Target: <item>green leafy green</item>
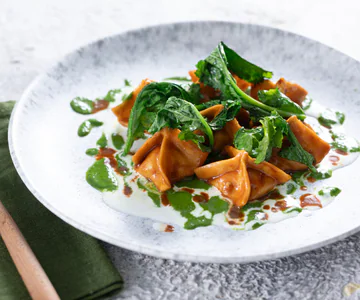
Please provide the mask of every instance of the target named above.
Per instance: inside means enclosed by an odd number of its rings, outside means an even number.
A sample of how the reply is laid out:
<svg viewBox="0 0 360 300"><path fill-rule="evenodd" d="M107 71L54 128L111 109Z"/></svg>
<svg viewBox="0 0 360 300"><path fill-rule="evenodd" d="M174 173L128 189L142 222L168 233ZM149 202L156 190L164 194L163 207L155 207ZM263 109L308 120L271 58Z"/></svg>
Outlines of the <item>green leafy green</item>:
<svg viewBox="0 0 360 300"><path fill-rule="evenodd" d="M210 145L212 146L214 142L214 139L212 131L208 123L196 108L194 105L189 102L179 98L174 97L170 97L166 102L165 106L159 111L152 125L148 131L152 134L159 131L165 127L176 128L180 129L183 133L178 138L185 140L190 140L194 141L198 145L205 140L200 137L196 137L199 135L193 134L193 131L200 130L208 136Z"/></svg>
<svg viewBox="0 0 360 300"><path fill-rule="evenodd" d="M234 144L237 149L242 149L248 152L250 156L256 158L256 163L259 163L270 158L272 151L273 147L280 148L282 147L283 136L288 134L289 127L286 121L280 116L275 112L273 112L273 115L265 117L260 121L263 127L259 127L251 129L240 128L236 134L234 138Z"/></svg>
<svg viewBox="0 0 360 300"><path fill-rule="evenodd" d="M210 128L213 130L219 130L223 128L226 124L228 122L234 119L238 113L241 107L241 105L239 101L228 100L226 101L222 101L222 103L221 103L224 107L222 111L211 121L209 123Z"/></svg>
<svg viewBox="0 0 360 300"><path fill-rule="evenodd" d="M112 142L114 146L117 150L119 150L123 147L125 142L124 143L124 139L121 135L114 133L111 135L112 141Z"/></svg>
<svg viewBox="0 0 360 300"><path fill-rule="evenodd" d="M230 71L234 73L242 79L248 82L255 84L261 82L266 78L270 79L272 76L272 72L263 69L255 65L244 59L233 50L231 49L222 42L219 44L222 46L221 48L227 61L227 66Z"/></svg>
<svg viewBox="0 0 360 300"><path fill-rule="evenodd" d="M131 86L131 82L127 79L124 80L124 85L130 87Z"/></svg>
<svg viewBox="0 0 360 300"><path fill-rule="evenodd" d="M101 100L104 100L110 102L115 102L116 98L115 100L116 93L117 94L121 92L121 89L115 89L113 90L109 90L105 97Z"/></svg>
<svg viewBox="0 0 360 300"><path fill-rule="evenodd" d="M91 148L87 149L85 153L90 156L94 156L98 154L99 150L96 148Z"/></svg>
<svg viewBox="0 0 360 300"><path fill-rule="evenodd" d="M106 158L101 158L103 159L98 160L90 167L86 173L86 179L89 184L93 187L102 192L107 191L113 191L118 189L118 183L113 171L110 165L106 163Z"/></svg>
<svg viewBox="0 0 360 300"><path fill-rule="evenodd" d="M291 144L288 148L283 149L279 152L279 156L290 160L299 162L304 164L309 167L311 171L316 172L316 170L314 166L313 167L314 158L311 154L304 150L294 134L290 128L289 129L287 137Z"/></svg>
<svg viewBox="0 0 360 300"><path fill-rule="evenodd" d="M262 90L258 91L258 97L261 102L269 106L285 111L289 111L300 115L304 114L304 112L302 108L297 104L291 100L286 96L277 89L279 88L275 88L275 89L266 90Z"/></svg>
<svg viewBox="0 0 360 300"><path fill-rule="evenodd" d="M85 121L79 126L78 131L78 136L81 137L87 136L91 131L94 127L99 127L103 125L103 122L99 121L95 119L90 119Z"/></svg>
<svg viewBox="0 0 360 300"><path fill-rule="evenodd" d="M187 91L190 96L192 100L191 102L196 105L200 104L201 100L203 99L203 95L201 93L200 89L200 85L198 84L192 83L189 87Z"/></svg>
<svg viewBox="0 0 360 300"><path fill-rule="evenodd" d="M101 137L98 140L96 144L101 148L103 148L107 147L108 143L107 142L107 138L105 134L103 133Z"/></svg>
<svg viewBox="0 0 360 300"><path fill-rule="evenodd" d="M86 98L79 97L75 97L70 103L71 108L76 112L82 114L92 114L93 109L94 107L94 103L93 101Z"/></svg>
<svg viewBox="0 0 360 300"><path fill-rule="evenodd" d="M285 105L286 101L290 101L287 97L276 98L270 102L276 106L270 106L256 100L241 90L237 85L235 80L231 74L231 71L240 77L250 82L260 82L266 77L270 77L270 72L254 68L243 62L239 55L234 55L235 52L231 50L221 42L212 53L204 60L198 61L196 74L203 83L221 91L222 98L226 100L231 99L240 101L242 107L249 111L253 118L259 118L270 115L273 110L277 111L282 117L288 117L295 115L302 121L305 117L304 112L298 107L289 104Z"/></svg>
<svg viewBox="0 0 360 300"><path fill-rule="evenodd" d="M182 87L176 84L167 82L152 82L143 88L136 99L129 118L127 137L127 139L124 150L124 155L128 154L133 143L136 139L144 137L144 131L149 129L153 123L159 110L161 110L164 106L169 97L173 96L180 97L180 98L191 102L192 98Z"/></svg>
<svg viewBox="0 0 360 300"><path fill-rule="evenodd" d="M218 214L223 212L227 212L229 208L229 203L222 199L218 196L213 196L208 201L204 203L200 203L200 205L203 209L208 211L213 215Z"/></svg>
<svg viewBox="0 0 360 300"><path fill-rule="evenodd" d="M341 112L335 111L331 109L325 109L320 115L318 118L319 123L324 126L330 128L333 126L331 125L339 124L343 124L345 120L345 115Z"/></svg>

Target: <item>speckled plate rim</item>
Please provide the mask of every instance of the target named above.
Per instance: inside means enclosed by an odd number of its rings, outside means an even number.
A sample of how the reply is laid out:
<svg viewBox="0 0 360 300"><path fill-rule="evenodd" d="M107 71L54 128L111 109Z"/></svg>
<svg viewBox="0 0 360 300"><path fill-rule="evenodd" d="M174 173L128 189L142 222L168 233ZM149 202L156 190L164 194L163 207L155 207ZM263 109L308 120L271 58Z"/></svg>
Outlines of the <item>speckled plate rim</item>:
<svg viewBox="0 0 360 300"><path fill-rule="evenodd" d="M13 139L14 132L13 125L20 107L26 100L28 96L41 80L64 60L75 52L84 49L101 41L115 38L118 36L137 32L145 29L158 28L169 26L203 23L224 24L236 26L251 26L270 29L278 32L282 32L308 40L321 45L331 50L335 51L338 55L345 56L358 63L357 60L335 49L310 38L291 32L267 26L249 23L220 21L205 20L199 21L190 21L170 23L166 23L158 25L148 26L122 32L118 34L107 36L91 42L70 52L61 58L43 73L37 76L25 90L22 95L19 101L17 101L11 115L9 124L8 137L9 148L12 160L17 171L20 177L26 186L35 197L48 209L62 220L76 228L98 239L129 250L160 258L171 259L182 261L200 262L209 263L245 263L275 259L298 254L316 249L344 239L360 231L360 225L342 234L336 236L304 247L300 247L292 250L281 251L269 254L252 256L233 256L221 257L208 255L204 256L186 254L182 254L166 251L161 252L155 248L145 247L135 244L120 241L101 231L82 224L75 219L70 218L60 212L46 199L37 191L27 178L19 162L15 149Z"/></svg>

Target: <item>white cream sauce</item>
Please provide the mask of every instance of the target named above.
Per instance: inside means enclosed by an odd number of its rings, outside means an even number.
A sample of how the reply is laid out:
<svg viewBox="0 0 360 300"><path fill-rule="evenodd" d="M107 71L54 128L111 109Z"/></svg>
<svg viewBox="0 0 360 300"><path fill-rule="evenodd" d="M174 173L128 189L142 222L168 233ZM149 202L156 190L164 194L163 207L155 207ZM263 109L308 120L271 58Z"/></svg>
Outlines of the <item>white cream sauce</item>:
<svg viewBox="0 0 360 300"><path fill-rule="evenodd" d="M244 220L234 225L230 225L227 220L226 213L216 214L213 218L212 224L238 230L251 230L260 225L267 223L272 223L296 216L300 213L305 214L310 214L314 211L321 208L317 206L308 206L301 209L300 196L307 193L315 195L320 201L322 207L324 207L332 202L336 198L325 192L324 195L319 195L319 191L326 188L326 180L319 180L312 183L303 178L303 182L306 190L301 190L299 185L292 180L278 187L280 194L284 195L284 199L279 200L273 199L268 199L262 202L259 207L251 207L246 211ZM119 190L112 192L103 192L103 201L109 206L114 209L128 214L152 219L165 224L155 223L154 228L161 231L166 224L183 226L187 219L181 216L179 212L174 210L171 206L163 206L157 207L147 193L138 187L136 181L141 176L132 169L131 156L128 155L123 158L131 168L132 174L127 177L116 175L119 185ZM345 155L340 155L333 148L319 165L317 170L324 172L347 166L356 160L359 154L358 152ZM96 119L105 123L102 128L108 139L109 147L114 148L111 141L111 134L117 133L126 138L127 128L120 125L109 108L96 114ZM320 125L316 118L325 108L313 101L306 113L314 117L307 117L305 122L311 125L321 138L330 143L333 141L331 135L330 130ZM198 203L194 202L196 209L190 213L197 217L203 216L211 219L211 215L208 211L204 211ZM344 143L349 147L358 147L358 142L354 139L345 135ZM117 97L117 102L111 103L110 108L119 104L123 94L131 92L132 88L129 87L124 89ZM221 196L220 192L212 186L209 190L205 191L209 196ZM123 192L125 181L133 191L130 197L125 196ZM131 149L134 153L144 142L144 140L137 140ZM276 206L277 201L286 201L286 210L282 211ZM343 126L337 125L332 127L333 132L344 134ZM296 191L292 194L287 195L287 190L292 186L296 187ZM338 159L335 166L330 159L332 156ZM204 191L204 190L195 189L194 195ZM249 215L253 215L253 219L249 220ZM174 187L175 192L180 188Z"/></svg>

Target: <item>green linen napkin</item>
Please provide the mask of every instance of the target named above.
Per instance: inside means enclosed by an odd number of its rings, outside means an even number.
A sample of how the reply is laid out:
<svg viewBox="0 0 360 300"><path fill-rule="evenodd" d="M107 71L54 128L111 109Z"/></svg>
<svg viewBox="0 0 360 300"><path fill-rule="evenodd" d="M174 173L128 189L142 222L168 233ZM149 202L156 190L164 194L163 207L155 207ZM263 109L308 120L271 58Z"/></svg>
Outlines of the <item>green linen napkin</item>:
<svg viewBox="0 0 360 300"><path fill-rule="evenodd" d="M122 278L114 267L104 251L95 239L81 232L62 221L45 208L27 189L18 175L12 163L9 152L7 135L9 118L15 102L11 101L0 104L0 199L19 227L54 286L61 299L92 299L115 293L121 289L123 284ZM0 300L31 299L15 267L3 242L0 237Z"/></svg>

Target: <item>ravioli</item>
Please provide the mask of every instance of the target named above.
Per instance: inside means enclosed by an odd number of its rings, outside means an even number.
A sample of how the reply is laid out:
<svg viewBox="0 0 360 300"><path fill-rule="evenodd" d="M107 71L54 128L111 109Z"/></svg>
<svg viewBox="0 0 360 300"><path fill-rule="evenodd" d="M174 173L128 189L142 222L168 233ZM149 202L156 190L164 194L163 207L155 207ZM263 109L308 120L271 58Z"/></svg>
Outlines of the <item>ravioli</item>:
<svg viewBox="0 0 360 300"><path fill-rule="evenodd" d="M132 160L135 166L135 170L144 177L153 182L159 191L163 192L171 188L172 184L184 178L185 177L193 175L195 169L203 164L208 156L208 152L203 152L198 148L196 144L190 141L183 141L178 138L180 131L179 129L162 128L162 130L156 133L144 143L142 147L133 155Z"/></svg>
<svg viewBox="0 0 360 300"><path fill-rule="evenodd" d="M230 146L226 146L225 150L231 158L205 165L194 170L197 177L216 187L224 196L228 198L237 206L244 206L250 200L259 198L272 190L276 185L284 183L292 178L291 176L275 166L265 161L258 164L255 163L255 159L251 158L245 150L238 150Z"/></svg>

